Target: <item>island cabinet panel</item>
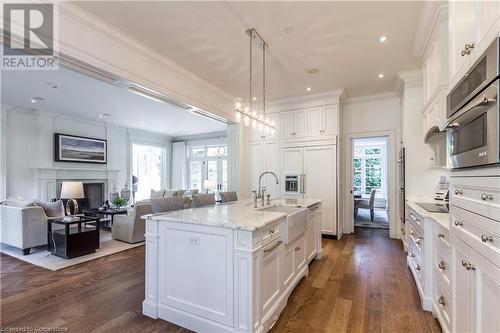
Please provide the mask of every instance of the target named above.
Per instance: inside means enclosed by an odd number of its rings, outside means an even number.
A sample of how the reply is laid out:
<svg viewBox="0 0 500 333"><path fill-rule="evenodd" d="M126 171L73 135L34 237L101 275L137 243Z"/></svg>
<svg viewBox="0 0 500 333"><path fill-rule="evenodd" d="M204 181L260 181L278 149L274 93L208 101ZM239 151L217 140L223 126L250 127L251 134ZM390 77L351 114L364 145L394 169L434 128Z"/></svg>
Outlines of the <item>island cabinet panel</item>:
<svg viewBox="0 0 500 333"><path fill-rule="evenodd" d="M262 254L261 286L261 313L264 318L268 317L269 314L279 298L281 290L280 281L280 268L281 254L283 247L282 241L276 240L278 241L273 242L263 249Z"/></svg>
<svg viewBox="0 0 500 333"><path fill-rule="evenodd" d="M159 256L159 284L160 304L173 307L227 325L233 326L233 262L232 258L233 246L233 233L231 229L194 226L185 224L172 224L162 223L159 230L160 238L164 240L160 243Z"/></svg>

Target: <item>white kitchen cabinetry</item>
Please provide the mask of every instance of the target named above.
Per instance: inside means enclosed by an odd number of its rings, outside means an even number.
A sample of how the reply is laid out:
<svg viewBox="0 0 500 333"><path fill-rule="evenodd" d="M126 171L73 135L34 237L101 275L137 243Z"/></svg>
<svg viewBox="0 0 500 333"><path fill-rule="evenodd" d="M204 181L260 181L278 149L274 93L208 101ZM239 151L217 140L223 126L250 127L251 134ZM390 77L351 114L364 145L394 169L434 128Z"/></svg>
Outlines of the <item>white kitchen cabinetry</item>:
<svg viewBox="0 0 500 333"><path fill-rule="evenodd" d="M338 110L338 105L334 104L336 105L320 106L307 109L307 136L316 136L331 135L338 134L337 128Z"/></svg>
<svg viewBox="0 0 500 333"><path fill-rule="evenodd" d="M327 145L308 147L286 148L282 149L282 174L304 174L304 193L298 193L290 196L301 196L308 198L322 199L321 229L323 234L337 235L337 180L336 145ZM283 194L285 191L283 183L282 188Z"/></svg>
<svg viewBox="0 0 500 333"><path fill-rule="evenodd" d="M500 228L500 176L498 166L490 169L475 169L468 171L457 171L450 179L450 222L452 257L452 295L453 300L452 332L500 332L500 319L498 308L500 301Z"/></svg>
<svg viewBox="0 0 500 333"><path fill-rule="evenodd" d="M282 137L285 139L293 138L297 138L305 136L306 132L307 111L304 109L302 110L289 111L281 113L281 129Z"/></svg>
<svg viewBox="0 0 500 333"><path fill-rule="evenodd" d="M462 78L473 63L480 57L500 31L500 0L484 1L477 0L475 1L450 1L449 5L450 67L450 87L453 87Z"/></svg>
<svg viewBox="0 0 500 333"><path fill-rule="evenodd" d="M453 329L454 332L500 332L500 317L498 314L498 304L500 304L500 268L494 265L459 239L454 237L452 242L453 266L453 296L455 300L453 308L453 318L455 318Z"/></svg>
<svg viewBox="0 0 500 333"><path fill-rule="evenodd" d="M275 131L272 134L270 130L266 132L264 129L254 128L248 128L249 134L248 141L258 141L266 139L267 140L278 139L280 138L281 128L280 114L275 113L275 114L270 113L265 116L270 119L269 120L274 122Z"/></svg>
<svg viewBox="0 0 500 333"><path fill-rule="evenodd" d="M444 125L446 118L446 98L449 76L449 54L448 49L449 45L448 34L448 10L447 6L441 6L437 8L437 19L434 25L423 56L423 82L424 112L423 114L424 124L423 128L424 132L424 137L430 132L438 130L444 130Z"/></svg>
<svg viewBox="0 0 500 333"><path fill-rule="evenodd" d="M265 171L269 171L278 172L280 169L280 142L276 140L269 140L263 139L263 140L251 142L248 143L249 150L250 170L250 178L251 190L258 190L258 182L260 174ZM261 185L265 187L267 194L271 194L271 198L278 198L280 195L280 185L276 183L275 178L265 174Z"/></svg>
<svg viewBox="0 0 500 333"><path fill-rule="evenodd" d="M260 255L262 256L261 280L260 278L261 283L260 304L263 317L268 317L272 307L280 296L281 290L280 272L281 260L283 259L282 252L283 245L281 240L276 240L265 247Z"/></svg>

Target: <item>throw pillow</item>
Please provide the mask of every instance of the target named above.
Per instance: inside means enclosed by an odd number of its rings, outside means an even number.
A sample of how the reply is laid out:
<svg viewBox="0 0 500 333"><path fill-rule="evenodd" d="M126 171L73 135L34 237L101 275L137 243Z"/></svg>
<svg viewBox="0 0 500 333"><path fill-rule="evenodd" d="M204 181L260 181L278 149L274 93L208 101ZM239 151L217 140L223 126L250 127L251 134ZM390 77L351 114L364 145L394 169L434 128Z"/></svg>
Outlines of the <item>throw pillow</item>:
<svg viewBox="0 0 500 333"><path fill-rule="evenodd" d="M176 190L172 190L169 189L165 190L164 198L165 197L171 197L176 196L177 191Z"/></svg>
<svg viewBox="0 0 500 333"><path fill-rule="evenodd" d="M151 190L151 199L156 198L162 198L164 195L165 194L165 190L163 189L157 191L152 189Z"/></svg>
<svg viewBox="0 0 500 333"><path fill-rule="evenodd" d="M184 207L185 201L183 197L168 197L166 198L159 198L151 199L151 207L154 214L183 209Z"/></svg>
<svg viewBox="0 0 500 333"><path fill-rule="evenodd" d="M35 200L34 203L38 206L42 207L46 216L49 217L61 217L65 215L64 206L62 200L58 200L55 202L44 202Z"/></svg>
<svg viewBox="0 0 500 333"><path fill-rule="evenodd" d="M178 190L176 194L176 196L183 196L186 191L187 190L180 189L182 190Z"/></svg>

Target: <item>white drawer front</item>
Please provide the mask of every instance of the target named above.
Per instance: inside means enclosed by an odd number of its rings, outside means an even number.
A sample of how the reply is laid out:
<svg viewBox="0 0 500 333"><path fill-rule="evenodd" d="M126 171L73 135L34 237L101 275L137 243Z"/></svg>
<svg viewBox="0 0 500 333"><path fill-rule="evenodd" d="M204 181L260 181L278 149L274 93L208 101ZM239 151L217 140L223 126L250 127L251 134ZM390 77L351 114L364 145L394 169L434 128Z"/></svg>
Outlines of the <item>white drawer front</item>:
<svg viewBox="0 0 500 333"><path fill-rule="evenodd" d="M434 268L435 276L436 280L441 280L442 284L447 287L451 289L451 272L450 257L449 252L444 250L442 246L437 245L434 250Z"/></svg>
<svg viewBox="0 0 500 333"><path fill-rule="evenodd" d="M496 265L500 267L500 222L489 219L456 207L452 207L451 212L452 223L451 224L451 232L455 235L484 256Z"/></svg>
<svg viewBox="0 0 500 333"><path fill-rule="evenodd" d="M424 240L423 238L414 227L414 226L410 224L409 229L409 233L408 240L411 245L413 249L418 255L421 259L423 256L423 244Z"/></svg>
<svg viewBox="0 0 500 333"><path fill-rule="evenodd" d="M434 222L433 235L435 242L435 244L438 244L442 246L444 250L449 252L450 250L450 239L449 230L444 228L440 223Z"/></svg>
<svg viewBox="0 0 500 333"><path fill-rule="evenodd" d="M434 290L433 301L435 305L435 309L437 310L439 319L442 326L443 332L451 332L451 325L452 303L451 294L450 289L442 285L439 282L435 284Z"/></svg>
<svg viewBox="0 0 500 333"><path fill-rule="evenodd" d="M408 256L410 260L410 264L416 275L418 281L415 281L420 285L423 290L424 287L424 264L422 259L423 257L419 255L418 249L416 248L415 244L411 243L410 242Z"/></svg>
<svg viewBox="0 0 500 333"><path fill-rule="evenodd" d="M500 221L500 177L452 177L450 180L450 202L451 204L487 217L495 220Z"/></svg>
<svg viewBox="0 0 500 333"><path fill-rule="evenodd" d="M409 209L409 216L410 224L413 225L415 230L420 234L424 233L423 232L423 228L422 224L424 219L413 210L407 206Z"/></svg>
<svg viewBox="0 0 500 333"><path fill-rule="evenodd" d="M279 222L278 224L274 224L270 226L267 226L262 229L262 245L264 246L268 244L274 240L280 237L280 228L281 224Z"/></svg>

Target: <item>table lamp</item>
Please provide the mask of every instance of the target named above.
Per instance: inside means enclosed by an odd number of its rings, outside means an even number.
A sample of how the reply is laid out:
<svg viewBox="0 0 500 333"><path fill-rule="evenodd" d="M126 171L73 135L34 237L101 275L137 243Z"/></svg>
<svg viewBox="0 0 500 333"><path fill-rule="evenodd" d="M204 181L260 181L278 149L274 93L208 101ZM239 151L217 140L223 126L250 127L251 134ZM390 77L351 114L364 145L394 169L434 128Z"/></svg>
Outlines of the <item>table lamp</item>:
<svg viewBox="0 0 500 333"><path fill-rule="evenodd" d="M83 183L78 181L73 182L62 182L60 199L68 199L66 203L66 215L76 215L78 212L78 202L74 199L83 199L84 197Z"/></svg>
<svg viewBox="0 0 500 333"><path fill-rule="evenodd" d="M204 190L205 188L207 195L210 190L214 191L213 190L217 189L217 184L216 180L212 180L208 179L203 181L203 188Z"/></svg>

